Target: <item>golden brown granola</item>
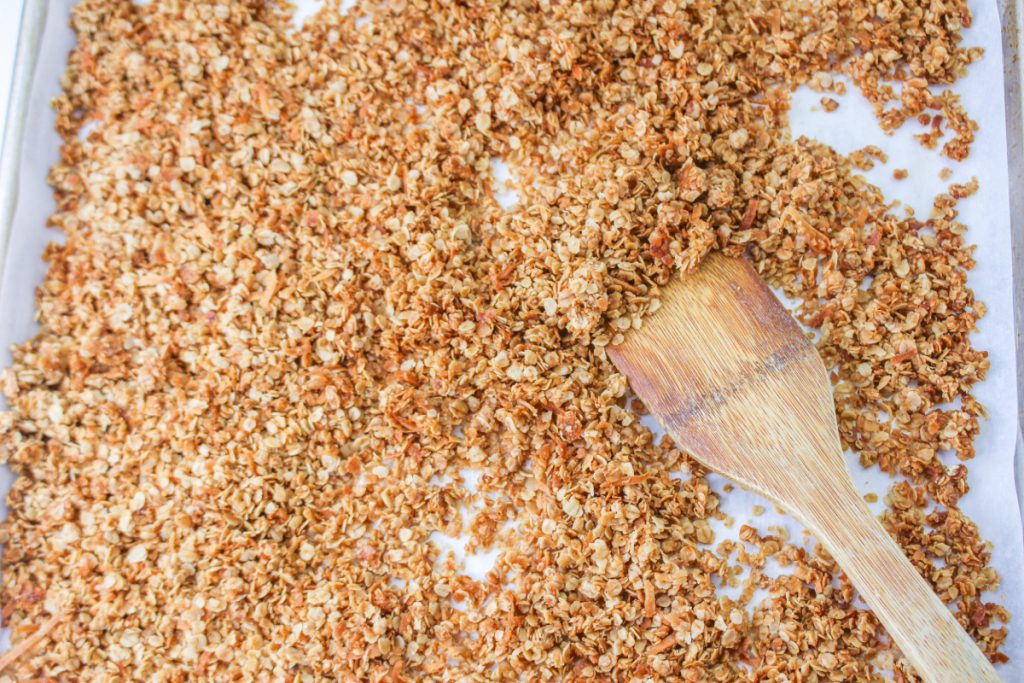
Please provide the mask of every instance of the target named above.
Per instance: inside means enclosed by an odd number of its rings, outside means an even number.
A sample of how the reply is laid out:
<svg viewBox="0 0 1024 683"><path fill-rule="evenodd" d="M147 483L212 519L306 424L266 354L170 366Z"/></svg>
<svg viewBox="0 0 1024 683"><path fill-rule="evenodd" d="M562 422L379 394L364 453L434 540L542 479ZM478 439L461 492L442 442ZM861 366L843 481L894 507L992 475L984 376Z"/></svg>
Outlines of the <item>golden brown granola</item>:
<svg viewBox="0 0 1024 683"><path fill-rule="evenodd" d="M914 677L828 556L745 526L739 544L715 544L709 520L723 516L703 470L665 440L656 442L604 350L658 305L658 287L717 248L751 257L768 280L802 302L798 317L820 333L819 349L832 371L842 439L863 461L905 480L890 493L889 528L989 655L999 660L1008 614L979 596L998 582L976 529L956 506L967 487L966 469L942 465L941 449L970 460L982 410L970 393L989 365L968 337L983 309L966 284L973 261L954 207L972 186L953 186L926 221L898 217L846 158L815 142L787 136L788 89L801 82L840 92L829 75L845 68L876 103L893 100L884 79L950 83L978 53L958 46L970 16L962 0L905 3L784 0L533 3L366 2L346 14L332 4L296 32L279 6L256 1L83 0L72 13L78 40L57 107L64 148L51 175L66 243L48 248L49 273L37 296L41 333L20 347L2 382L11 408L0 424L1 454L18 473L3 526L3 616L20 640L58 613L47 642L12 665L0 680L521 680L839 680L878 681L887 666ZM467 534L467 552L501 551L486 577L474 579L436 540ZM495 199L492 159L513 167L520 203L506 210ZM743 582L743 597L733 601L719 587ZM770 558L784 569L775 579L764 569Z"/></svg>

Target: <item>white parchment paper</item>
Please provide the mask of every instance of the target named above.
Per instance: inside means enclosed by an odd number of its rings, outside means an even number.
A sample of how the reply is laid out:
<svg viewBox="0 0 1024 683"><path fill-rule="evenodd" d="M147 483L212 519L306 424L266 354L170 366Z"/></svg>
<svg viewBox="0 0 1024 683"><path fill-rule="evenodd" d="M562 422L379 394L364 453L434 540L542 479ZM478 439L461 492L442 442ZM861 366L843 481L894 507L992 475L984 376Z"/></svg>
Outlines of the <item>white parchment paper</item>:
<svg viewBox="0 0 1024 683"><path fill-rule="evenodd" d="M979 348L989 351L992 367L988 377L975 392L990 414L976 443L978 456L969 465L971 491L961 504L994 547L993 563L1003 579L1001 588L992 598L1005 605L1015 616L1005 650L1012 662L998 668L1005 681L1024 681L1024 537L1013 472L1017 408L1008 187L999 18L996 0L971 1L975 23L966 33L966 44L984 46L986 55L954 89L963 96L968 112L981 126L969 159L959 165L920 147L911 135L918 131L912 122L892 138L882 134L865 99L853 88L839 100L842 106L830 115L819 110L820 94L801 89L794 97L792 119L794 133L816 138L845 153L873 143L887 151L890 160L864 175L884 190L888 199L902 201L926 217L934 197L952 182L965 182L975 175L981 183L979 194L960 203L962 221L969 226L968 240L977 245L977 266L969 282L988 309L975 340ZM23 342L35 334L34 293L46 270L40 257L47 242L60 237L44 225L55 207L46 180L48 170L58 159L59 138L53 131L54 116L47 103L60 92L59 81L75 39L67 24L73 0L50 0L46 29L32 87L33 91L20 174L20 193L0 287L0 367L10 364L9 345ZM763 530L772 524L786 528L796 540L803 529L754 495L736 490L723 498L724 511L738 520L732 528L716 525L717 538L735 537L740 523L749 523ZM875 470L864 471L851 456L850 471L861 492L883 495L893 480ZM497 556L496 551L465 557L467 574L482 577ZM14 477L4 466L0 470L0 494L6 495ZM317 1L300 1L300 18L315 12ZM909 170L908 179L894 182L891 173L896 167ZM458 539L441 539L444 546L458 552L464 544ZM769 511L756 519L749 516L752 505L764 505ZM950 181L940 180L939 171L948 166L954 170ZM715 486L720 490L725 481L713 476ZM7 516L6 506L0 498L0 515ZM0 643L6 649L7 633L2 633Z"/></svg>

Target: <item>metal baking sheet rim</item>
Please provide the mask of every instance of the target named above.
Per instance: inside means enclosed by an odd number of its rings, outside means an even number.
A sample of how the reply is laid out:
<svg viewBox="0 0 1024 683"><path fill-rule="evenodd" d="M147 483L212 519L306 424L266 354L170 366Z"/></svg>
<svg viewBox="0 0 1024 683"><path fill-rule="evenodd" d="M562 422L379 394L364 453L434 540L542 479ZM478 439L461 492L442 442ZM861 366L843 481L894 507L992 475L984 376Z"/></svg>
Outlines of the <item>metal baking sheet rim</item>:
<svg viewBox="0 0 1024 683"><path fill-rule="evenodd" d="M1015 481L1019 510L1024 514L1024 435L1022 428L1024 409L1024 286L1024 107L1022 103L1022 85L1024 81L1024 63L1020 59L1019 51L1024 30L1024 0L998 0L1002 20L1008 162L1009 166L1012 240L1013 244L1014 304L1017 358L1018 432L1015 456ZM0 155L0 282L2 276L14 215L18 191L18 175L32 79L36 64L47 14L48 0L24 0L6 123Z"/></svg>

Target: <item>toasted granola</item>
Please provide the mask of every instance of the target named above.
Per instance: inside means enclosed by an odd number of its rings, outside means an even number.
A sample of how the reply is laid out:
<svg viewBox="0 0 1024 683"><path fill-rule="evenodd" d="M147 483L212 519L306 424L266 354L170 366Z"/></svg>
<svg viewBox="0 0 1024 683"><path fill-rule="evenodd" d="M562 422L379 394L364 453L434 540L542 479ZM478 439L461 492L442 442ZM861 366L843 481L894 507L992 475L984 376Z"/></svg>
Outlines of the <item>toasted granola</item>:
<svg viewBox="0 0 1024 683"><path fill-rule="evenodd" d="M999 661L1009 614L979 597L998 582L976 528L956 506L967 487L966 469L945 467L936 454L946 448L970 460L982 410L970 393L989 365L968 337L983 309L966 284L973 262L955 206L972 186L953 186L926 221L899 217L843 156L813 141L787 136L788 90L801 82L836 91L830 75L846 68L867 93L889 79L949 83L979 54L958 44L970 16L962 0L914 3L771 1L500 3L365 2L346 12L332 3L296 31L277 3L83 0L72 13L78 40L56 108L64 147L51 176L66 243L48 248L49 272L38 294L40 334L19 347L2 383L10 408L0 422L0 453L18 473L3 525L3 617L20 640L54 614L47 640L0 674L8 680L602 680L880 680L886 667L915 678L828 555L746 526L741 547L713 545L720 500L698 464L644 427L639 407L604 352L658 306L658 287L714 250L747 255L770 282L801 302L800 321L820 332L819 349L833 375L841 437L863 462L906 480L890 494L889 529L990 656ZM475 579L441 540L467 535L466 554L497 553L492 569ZM492 159L513 167L519 204L506 208L496 201ZM735 601L719 587L742 580L745 594ZM770 557L786 569L775 579L762 570Z"/></svg>

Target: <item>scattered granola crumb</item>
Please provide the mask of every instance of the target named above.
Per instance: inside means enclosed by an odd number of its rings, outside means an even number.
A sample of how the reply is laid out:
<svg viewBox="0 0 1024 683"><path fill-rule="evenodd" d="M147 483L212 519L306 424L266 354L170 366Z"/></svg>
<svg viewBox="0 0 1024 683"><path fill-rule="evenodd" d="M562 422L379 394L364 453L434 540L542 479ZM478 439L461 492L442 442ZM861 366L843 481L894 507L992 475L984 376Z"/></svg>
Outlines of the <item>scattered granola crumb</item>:
<svg viewBox="0 0 1024 683"><path fill-rule="evenodd" d="M888 158L884 151L880 148L874 145L868 145L861 149L853 152L848 156L855 168L864 171L871 170L874 166L876 161L887 164Z"/></svg>
<svg viewBox="0 0 1024 683"><path fill-rule="evenodd" d="M894 169L893 174L893 178L896 180L902 180L906 179L909 175L908 170L904 169Z"/></svg>
<svg viewBox="0 0 1024 683"><path fill-rule="evenodd" d="M823 97L820 101L822 107L824 111L829 112L833 112L837 110L839 106L839 102L833 98L827 97Z"/></svg>

